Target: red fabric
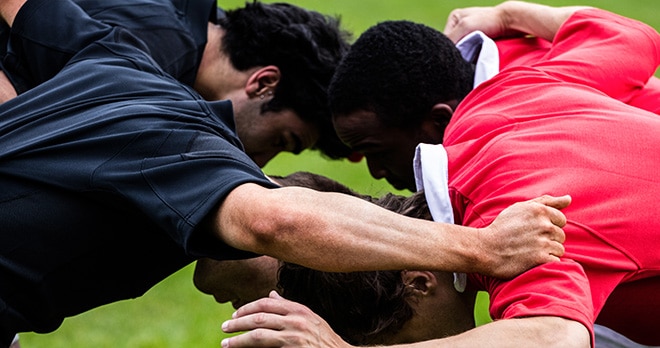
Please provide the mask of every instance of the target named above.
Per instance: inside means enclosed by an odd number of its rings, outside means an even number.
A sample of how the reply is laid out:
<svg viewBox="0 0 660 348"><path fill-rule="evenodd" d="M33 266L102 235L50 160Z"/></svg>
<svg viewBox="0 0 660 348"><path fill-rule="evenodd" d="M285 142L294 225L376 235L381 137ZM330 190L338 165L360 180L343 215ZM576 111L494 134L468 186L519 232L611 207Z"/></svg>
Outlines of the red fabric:
<svg viewBox="0 0 660 348"><path fill-rule="evenodd" d="M517 38L500 39L495 41L499 53L500 69L516 66L528 66L541 60L551 47L551 42L546 40L534 37L521 37Z"/></svg>
<svg viewBox="0 0 660 348"><path fill-rule="evenodd" d="M542 60L549 51L552 45L549 41L534 37L519 37L517 38L500 39L495 41L499 51L500 69L518 66L528 66L533 64ZM638 107L660 115L660 79L654 76L652 76L645 85L639 85L629 91L624 95L617 98L630 105ZM587 52L586 59L591 60L597 58ZM610 58L613 56L607 56L602 58Z"/></svg>
<svg viewBox="0 0 660 348"><path fill-rule="evenodd" d="M510 281L504 281L473 275L470 279L491 294L491 314L495 319L547 315L556 315L581 322L591 330L593 322L605 305L609 327L640 343L660 345L653 319L660 315L656 308L638 308L633 317L625 308L605 301L616 287L625 283L626 297L654 299L660 292L660 282L652 281L644 286L635 280L660 278L660 221L657 217L657 200L660 195L660 119L655 114L618 102L629 100L653 75L660 61L660 36L649 26L600 10L584 10L576 13L561 27L551 48L543 58L530 66L510 67L475 89L458 107L445 133L444 145L449 157L449 185L457 222L479 228L490 223L501 210L514 203L544 194L571 195L574 201L564 212L568 219L564 261L539 266ZM635 319L640 325L632 330L626 324Z"/></svg>

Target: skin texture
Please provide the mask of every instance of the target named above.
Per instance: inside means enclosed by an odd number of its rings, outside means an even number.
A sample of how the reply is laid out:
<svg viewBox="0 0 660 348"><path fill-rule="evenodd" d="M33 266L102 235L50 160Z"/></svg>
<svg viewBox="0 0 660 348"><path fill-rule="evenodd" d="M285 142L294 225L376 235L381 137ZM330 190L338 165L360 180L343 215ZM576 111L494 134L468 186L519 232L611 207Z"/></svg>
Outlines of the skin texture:
<svg viewBox="0 0 660 348"><path fill-rule="evenodd" d="M551 42L559 28L575 11L588 8L583 6L555 7L517 1L507 1L497 6L491 7L473 7L453 10L449 16L443 33L456 42L466 35L478 29L491 38L497 38L523 34L530 34L544 39Z"/></svg>
<svg viewBox="0 0 660 348"><path fill-rule="evenodd" d="M208 38L193 87L207 100L232 100L237 133L243 144L245 151L261 168L282 151L296 154L315 145L320 137L318 126L306 121L291 109L262 111L265 105L273 99L275 91L281 82L282 74L279 68L273 65L257 66L243 70L235 68L226 53L221 48L225 31L218 25L209 23L207 34ZM11 25L24 0L11 0L2 4L3 18ZM4 74L0 72L0 103L16 96L16 91Z"/></svg>
<svg viewBox="0 0 660 348"><path fill-rule="evenodd" d="M208 36L208 41L203 54L194 87L206 100L217 100L230 99L233 104L237 133L242 142L246 152L261 168L279 153L285 151L297 154L303 150L312 146L319 139L319 133L315 126L303 120L294 111L287 109L276 112L270 111L262 112L263 106L271 100L281 79L281 72L277 67L272 65L252 68L242 71L235 69L227 56L221 49L221 41L224 31L220 26L209 23Z"/></svg>
<svg viewBox="0 0 660 348"><path fill-rule="evenodd" d="M404 271L402 275L403 281L412 291L412 297L408 300L414 311L414 315L399 331L384 339L380 344L399 344L416 342L452 336L471 329L475 327L474 316L474 304L476 297L476 292L468 289L463 294L455 290L453 282L453 274L446 272L416 271Z"/></svg>
<svg viewBox="0 0 660 348"><path fill-rule="evenodd" d="M0 7L0 16L11 26L18 11L23 4L24 4L25 0L6 0ZM16 97L16 92L12 85L8 79L4 72L0 71L0 103L2 103L15 97Z"/></svg>
<svg viewBox="0 0 660 348"><path fill-rule="evenodd" d="M324 321L305 306L284 299L274 291L267 297L242 307L234 314L232 319L223 323L222 328L224 332L230 333L250 331L244 334L223 340L221 344L222 348L255 347L323 347L342 348L353 347L334 333ZM588 330L578 323L555 317L534 317L536 318L503 320L484 325L465 333L445 338L411 343L396 344L390 346L399 348L464 347L486 346L491 347L513 347L526 346L532 340L544 347L589 347ZM502 332L508 333L502 336Z"/></svg>
<svg viewBox="0 0 660 348"><path fill-rule="evenodd" d="M416 190L412 161L416 146L420 143L441 143L443 133L431 117L426 118L418 129L408 129L384 125L374 112L362 110L348 115L334 116L333 121L336 131L341 140L356 151L364 155L371 175L377 179L385 178L391 185L398 189Z"/></svg>
<svg viewBox="0 0 660 348"><path fill-rule="evenodd" d="M267 255L244 260L221 261L210 259L198 259L195 270L194 282L198 289L213 296L219 303L230 302L237 309L245 303L267 296L274 289L288 297L314 308L320 304L314 294L318 290L327 295L329 291L339 291L332 296L327 296L316 313L322 316L338 332L349 332L353 343L386 344L414 342L453 335L475 327L473 313L476 291L468 289L461 293L454 288L454 275L448 272L418 271L410 270L394 272L323 273L293 265L284 264ZM270 178L284 186L300 186L328 192L342 192L362 198L377 205L406 216L432 220L424 199L419 195L407 199L402 196L364 197L335 181L315 174L301 172L284 177ZM355 316L359 321L367 319L372 315L382 318L382 323L361 328L352 327L352 323L340 319L333 324L333 320L352 305L356 306ZM345 296L362 296L379 297L383 295L389 299L364 305L349 301L341 305L334 301L344 301ZM399 309L388 312L392 305ZM404 302L408 305L409 311L404 308ZM387 322L393 318L397 318L395 322ZM380 314L381 309L389 314ZM341 292L335 287L344 288Z"/></svg>
<svg viewBox="0 0 660 348"><path fill-rule="evenodd" d="M476 293L470 290L463 294L457 292L453 286L453 278L452 273L424 271L403 271L402 280L411 290L407 300L414 310L414 315L399 331L383 336L381 340L374 343L387 344L413 342L454 335L474 327L473 310ZM195 285L200 291L212 295L218 303L230 302L236 310L248 303L268 296L271 291L277 291L277 277L280 261L267 256L255 257L257 258L243 260L221 261L209 259L201 259L197 261L194 277Z"/></svg>
<svg viewBox="0 0 660 348"><path fill-rule="evenodd" d="M4 73L5 72L0 71L0 103L4 103L4 102L13 98L16 97L16 92L13 86L7 77Z"/></svg>
<svg viewBox="0 0 660 348"><path fill-rule="evenodd" d="M383 269L406 269L455 270L467 272L477 272L500 277L510 277L539 263L553 261L565 253L562 244L565 237L561 228L566 222L565 217L559 210L570 204L570 196L556 198L544 196L532 201L516 204L505 210L491 226L479 229L436 223L404 217L350 196L334 193L324 193L302 188L269 189L253 184L243 184L234 189L220 205L218 210L208 217L208 224L198 233L210 233L233 247L318 269L345 271ZM0 1L0 14L11 24L23 0ZM336 257L326 258L329 253Z"/></svg>
<svg viewBox="0 0 660 348"><path fill-rule="evenodd" d="M27 0L6 0L1 4L0 9L0 15L5 21L9 26L12 26L17 13L26 1Z"/></svg>
<svg viewBox="0 0 660 348"><path fill-rule="evenodd" d="M241 336L224 339L222 347L292 347L303 341L307 346L328 347L350 347L346 342L338 342L334 333L330 332L311 314L298 306L271 294L270 299L263 299L243 307L233 315L233 319L223 324L223 331L228 332L249 331ZM400 347L420 347L529 346L533 345L547 347L587 347L591 345L589 332L581 323L557 317L534 317L496 321L448 338L416 343L396 345ZM409 171L396 170L410 164L409 150L393 149L397 144L387 137L396 136L400 130L390 129L377 123L374 115L362 110L352 115L335 116L334 123L341 138L350 146L365 154L372 174L376 178L384 177L400 186L410 184ZM493 11L503 18L496 20L492 30L485 32L491 35L502 35L518 31L526 31L551 40L559 27L573 12L581 7L562 8L554 12L550 7L519 2L506 2ZM482 8L456 12L448 25L448 31L459 30L465 23L484 12ZM543 18L537 32L525 30L538 16ZM475 28L465 25L469 29L464 33L452 34L455 41Z"/></svg>
<svg viewBox="0 0 660 348"><path fill-rule="evenodd" d="M515 204L508 208L488 227L477 229L408 218L375 206L358 198L341 194L316 192L308 189L290 187L270 190L254 184L244 184L235 188L220 205L219 209L209 217L208 224L197 233L210 233L230 246L327 271L343 271L385 269L420 269L473 272L502 277L511 277L539 263L554 261L565 252L562 243L565 237L561 228L566 222L566 218L559 210L570 204L570 197L555 197L543 196L535 200ZM7 19L13 19L7 11L17 10L14 1L0 3L0 13Z"/></svg>
<svg viewBox="0 0 660 348"><path fill-rule="evenodd" d="M565 216L555 209L549 209L546 203L560 209L570 203L570 197L553 198L547 195L535 200L515 204L504 210L489 227L478 229L405 217L376 206L359 198L342 194L321 192L299 187L287 187L276 189L267 189L254 184L244 184L232 190L210 222L215 235L230 246L274 257L281 260L325 271L349 271L387 269L420 269L484 273L506 278L519 274L521 264L512 260L527 258L534 260L524 262L523 270L539 262L558 260L558 255L563 255L564 234L560 227L566 223ZM529 234L530 221L543 226L534 236ZM511 230L519 231L510 235ZM521 218L525 223L519 224Z"/></svg>
<svg viewBox="0 0 660 348"><path fill-rule="evenodd" d="M201 259L197 261L193 280L195 285L201 292L212 295L218 303L231 302L233 307L237 309L243 305L268 295L269 291L277 289L277 274L279 266L279 261L269 256L263 256L250 259L240 260L221 261L210 259Z"/></svg>

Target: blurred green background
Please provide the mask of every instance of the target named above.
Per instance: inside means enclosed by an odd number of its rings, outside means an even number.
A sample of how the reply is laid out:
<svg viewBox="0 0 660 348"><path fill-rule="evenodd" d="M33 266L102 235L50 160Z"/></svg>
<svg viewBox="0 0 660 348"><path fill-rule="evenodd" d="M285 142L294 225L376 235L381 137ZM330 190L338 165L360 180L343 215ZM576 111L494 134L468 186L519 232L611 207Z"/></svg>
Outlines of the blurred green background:
<svg viewBox="0 0 660 348"><path fill-rule="evenodd" d="M211 296L199 293L194 287L191 280L194 265L190 265L157 285L140 298L111 304L68 319L56 332L49 334L26 333L21 335L22 348L64 347L218 347L223 336L220 327L221 323L230 317L233 310L230 305L217 305ZM328 14L340 16L344 27L354 33L355 37L370 26L384 20L403 19L421 22L440 30L444 29L445 19L452 8L472 6L492 6L502 1L474 0L470 1L442 0L291 0L287 2ZM271 161L264 170L267 174L285 175L295 171L305 170L325 175L341 182L360 192L375 195L396 191L384 181L376 181L370 178L364 161L357 164L344 161L326 161L315 152L305 152L298 156L284 154ZM660 30L660 0L607 0L543 1L535 2L556 6L569 5L591 5L646 22ZM244 5L245 0L219 0L220 7L230 9ZM482 308L477 314L481 321L488 319Z"/></svg>

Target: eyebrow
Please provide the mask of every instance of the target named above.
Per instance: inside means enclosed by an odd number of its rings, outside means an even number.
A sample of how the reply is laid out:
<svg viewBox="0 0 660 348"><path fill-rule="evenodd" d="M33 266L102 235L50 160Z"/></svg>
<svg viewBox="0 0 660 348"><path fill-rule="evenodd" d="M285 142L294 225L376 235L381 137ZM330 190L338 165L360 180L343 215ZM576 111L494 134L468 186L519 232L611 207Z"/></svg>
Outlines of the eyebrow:
<svg viewBox="0 0 660 348"><path fill-rule="evenodd" d="M364 142L354 146L348 146L352 149L350 150L361 153L372 152L378 151L378 145L370 142Z"/></svg>

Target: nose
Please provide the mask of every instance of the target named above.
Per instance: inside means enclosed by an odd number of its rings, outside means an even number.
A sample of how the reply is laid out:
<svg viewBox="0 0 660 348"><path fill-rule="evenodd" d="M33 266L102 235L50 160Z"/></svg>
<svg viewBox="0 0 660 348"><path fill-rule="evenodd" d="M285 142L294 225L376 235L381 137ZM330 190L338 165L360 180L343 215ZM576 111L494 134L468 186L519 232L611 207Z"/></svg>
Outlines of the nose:
<svg viewBox="0 0 660 348"><path fill-rule="evenodd" d="M377 179L381 179L386 177L388 173L387 169L378 161L368 159L367 157L367 165L370 173L373 178Z"/></svg>

